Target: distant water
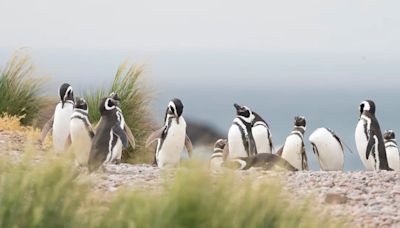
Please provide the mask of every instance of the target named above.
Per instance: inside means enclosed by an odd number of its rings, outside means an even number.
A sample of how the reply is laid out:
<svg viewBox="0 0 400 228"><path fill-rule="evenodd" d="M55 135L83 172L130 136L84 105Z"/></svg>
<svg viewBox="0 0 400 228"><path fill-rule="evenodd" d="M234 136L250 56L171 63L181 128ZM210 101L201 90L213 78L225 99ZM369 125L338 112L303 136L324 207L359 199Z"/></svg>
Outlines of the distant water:
<svg viewBox="0 0 400 228"><path fill-rule="evenodd" d="M328 127L334 130L352 149L354 153L345 152L345 170L358 170L363 168L355 147L354 132L358 119L358 104L365 99L373 99L377 104L377 116L380 121L382 130L393 129L400 134L399 107L400 92L397 88L400 84L397 78L400 73L396 59L353 55L348 56L279 55L260 53L253 54L227 53L148 53L120 51L32 50L32 57L39 71L53 78L48 84L48 95L56 94L57 86L62 82L67 81L71 83L77 92L110 83L119 64L127 58L145 63L145 78L157 96L153 104L154 116L160 122L169 99L176 97L181 98L185 106L184 115L193 119L207 123L226 134L234 117L234 102L250 107L264 117L272 128L273 139L276 150L281 145L292 129L294 115L304 115L307 120L306 142L307 154L313 170L319 169L308 141L309 136L317 127ZM11 54L12 50L3 50L0 54L0 62L2 65Z"/></svg>

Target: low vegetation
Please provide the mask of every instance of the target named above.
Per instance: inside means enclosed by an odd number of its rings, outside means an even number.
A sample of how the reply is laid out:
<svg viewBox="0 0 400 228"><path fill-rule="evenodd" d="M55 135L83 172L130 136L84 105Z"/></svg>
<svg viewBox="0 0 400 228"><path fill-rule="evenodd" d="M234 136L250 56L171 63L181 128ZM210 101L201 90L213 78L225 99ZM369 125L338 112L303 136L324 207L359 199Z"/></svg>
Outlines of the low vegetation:
<svg viewBox="0 0 400 228"><path fill-rule="evenodd" d="M241 180L232 173L228 173L223 176L216 177L200 166L185 166L178 170L174 181L167 182L164 188L157 192L126 190L121 190L114 195L109 193L94 191L91 182L95 181L92 177L76 171L69 157L54 158L50 156L44 161L32 163L28 153L21 161L13 164L5 158L0 159L0 227L176 227L323 227L334 227L339 225L322 216L315 216L314 211L301 202L289 203L277 182L251 179Z"/></svg>

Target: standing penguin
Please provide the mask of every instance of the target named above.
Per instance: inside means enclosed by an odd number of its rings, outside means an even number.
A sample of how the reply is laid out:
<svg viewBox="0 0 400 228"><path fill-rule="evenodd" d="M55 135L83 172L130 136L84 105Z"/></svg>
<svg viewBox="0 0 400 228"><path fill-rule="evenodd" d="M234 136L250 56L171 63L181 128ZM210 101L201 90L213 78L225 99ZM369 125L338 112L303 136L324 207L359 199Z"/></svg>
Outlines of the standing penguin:
<svg viewBox="0 0 400 228"><path fill-rule="evenodd" d="M160 129L152 133L148 138L146 142L146 146L148 146L157 140L157 144L155 156L155 163L160 167L174 167L178 165L180 161L180 156L182 151L185 145L187 150L190 158L193 150L191 141L186 134L186 123L182 115L183 111L183 104L180 99L174 97L169 103L166 112L164 122L164 126Z"/></svg>
<svg viewBox="0 0 400 228"><path fill-rule="evenodd" d="M53 145L56 153L64 152L68 147L70 143L69 132L70 121L74 108L74 96L72 87L67 83L61 85L59 90L60 100L55 109L54 115L51 118L45 125L42 130L40 142L42 143L50 130L52 128L53 141Z"/></svg>
<svg viewBox="0 0 400 228"><path fill-rule="evenodd" d="M395 133L393 130L389 130L384 133L384 138L386 151L388 162L389 167L394 170L396 171L400 171L400 156L399 152L400 152L397 146L397 143L395 137Z"/></svg>
<svg viewBox="0 0 400 228"><path fill-rule="evenodd" d="M133 149L135 148L135 140L133 134L131 130L127 125L124 118L121 108L120 104L121 100L117 93L116 92L112 92L109 97L113 98L117 106L117 110L116 113L118 120L120 123L120 127L124 130L127 137ZM116 157L114 162L118 164L119 163L121 162L122 156L122 142L118 137L117 143L115 147L117 152Z"/></svg>
<svg viewBox="0 0 400 228"><path fill-rule="evenodd" d="M309 140L311 142L316 159L319 163L321 170L326 171L338 171L343 170L344 164L344 152L343 145L340 139L331 129L327 128L318 128L310 135Z"/></svg>
<svg viewBox="0 0 400 228"><path fill-rule="evenodd" d="M253 111L254 119L252 129L252 133L256 145L257 153L268 153L272 154L273 145L272 141L272 137L271 133L270 128L267 122L263 120L261 116L254 112Z"/></svg>
<svg viewBox="0 0 400 228"><path fill-rule="evenodd" d="M220 169L222 164L224 161L224 150L226 146L227 142L227 140L225 139L220 139L218 140L217 140L214 146L214 151L210 158L210 169L212 170L216 170L216 171Z"/></svg>
<svg viewBox="0 0 400 228"><path fill-rule="evenodd" d="M124 131L121 127L116 113L117 109L116 101L109 97L101 99L99 110L100 108L101 119L95 135L93 138L88 163L90 172L97 170L102 164L108 164L115 160L117 155L117 150L116 146L118 139L121 140L123 146L125 149L128 145L128 141Z"/></svg>
<svg viewBox="0 0 400 228"><path fill-rule="evenodd" d="M355 139L358 152L363 163L367 170L390 170L386 154L385 146L383 138L378 121L375 116L376 107L374 102L370 100L362 101L359 107L360 114L360 118L356 128L355 135Z"/></svg>
<svg viewBox="0 0 400 228"><path fill-rule="evenodd" d="M234 106L236 110L236 117L233 121L228 133L228 140L229 158L244 157L252 156L257 154L257 150L255 142L253 137L252 130L252 125L255 117L252 112L249 108L245 106L241 106L235 103Z"/></svg>
<svg viewBox="0 0 400 228"><path fill-rule="evenodd" d="M308 170L308 164L307 157L304 144L304 135L306 128L306 122L305 117L301 116L296 116L294 124L295 124L294 128L290 134L287 138L283 146L277 153L279 155L290 163L294 167L299 170Z"/></svg>
<svg viewBox="0 0 400 228"><path fill-rule="evenodd" d="M74 111L71 117L70 125L70 129L71 147L75 154L75 158L76 162L79 166L87 166L88 164L89 155L91 147L92 139L94 136L94 132L91 124L88 117L88 107L87 102L82 98L78 98L75 104Z"/></svg>

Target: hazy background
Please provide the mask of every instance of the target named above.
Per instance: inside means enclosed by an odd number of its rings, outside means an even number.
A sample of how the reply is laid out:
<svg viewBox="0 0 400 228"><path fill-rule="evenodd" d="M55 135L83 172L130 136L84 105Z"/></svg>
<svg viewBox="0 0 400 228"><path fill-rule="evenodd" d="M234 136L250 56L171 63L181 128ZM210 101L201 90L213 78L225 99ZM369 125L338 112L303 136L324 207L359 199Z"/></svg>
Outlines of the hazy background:
<svg viewBox="0 0 400 228"><path fill-rule="evenodd" d="M49 95L56 94L58 85L65 81L71 82L77 92L107 84L111 81L119 64L126 59L145 64L145 76L148 84L157 95L153 107L155 119L161 119L165 106L172 97L180 97L185 105L184 115L195 120L203 121L226 134L234 115L233 102L245 104L259 113L270 123L275 144L280 146L291 129L294 115L300 114L305 115L308 121L307 138L314 129L321 126L331 127L353 148L354 154L346 153L346 169L362 169L354 143L354 131L358 117L358 105L362 99L370 98L376 101L382 129L400 130L399 114L400 32L398 28L400 21L400 2L360 0L352 1L234 1L230 0L216 1L211 0L195 1L93 1L60 1L44 0L38 1L2 0L0 4L0 65L4 64L16 49L27 46L40 74L52 77L47 86ZM309 146L308 153L313 169L318 169Z"/></svg>

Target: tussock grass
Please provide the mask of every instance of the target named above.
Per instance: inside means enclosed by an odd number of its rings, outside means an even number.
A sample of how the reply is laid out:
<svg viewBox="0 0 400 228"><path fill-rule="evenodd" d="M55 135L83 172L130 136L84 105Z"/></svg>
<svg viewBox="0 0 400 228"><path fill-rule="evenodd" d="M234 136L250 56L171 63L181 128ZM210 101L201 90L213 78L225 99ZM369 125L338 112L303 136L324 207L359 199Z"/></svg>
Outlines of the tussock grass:
<svg viewBox="0 0 400 228"><path fill-rule="evenodd" d="M108 96L113 91L118 93L121 100L121 107L127 124L131 129L134 135L136 142L136 147L133 151L131 147L123 153L123 160L133 162L151 162L154 155L146 149L144 143L153 126L153 122L151 118L149 106L151 99L149 92L144 86L142 79L143 67L134 64L129 66L128 62L124 62L118 69L111 86L107 88L101 88L87 93L84 97L88 103L90 120L94 123L98 122L100 118L99 105L101 98Z"/></svg>
<svg viewBox="0 0 400 228"><path fill-rule="evenodd" d="M32 124L33 120L37 117L37 114L43 104L39 94L41 90L44 80L40 78L34 77L34 67L30 60L30 56L20 51L15 53L0 73L0 114L3 115L6 113L15 116L21 116L21 123L25 125Z"/></svg>
<svg viewBox="0 0 400 228"><path fill-rule="evenodd" d="M250 177L243 181L231 172L219 177L214 176L204 169L194 166L187 166L178 170L175 180L166 183L165 188L157 192L122 190L115 196L108 195L108 200L103 199L105 194L95 193L91 189L91 184L83 174L78 175L71 164L69 157L57 158L52 158L37 164L32 164L28 158L12 166L4 159L0 159L0 227L158 227L297 227L337 227L339 224L333 222L321 215L317 216L306 204L298 203L303 206L295 206L289 203L279 185L272 181L256 180Z"/></svg>

